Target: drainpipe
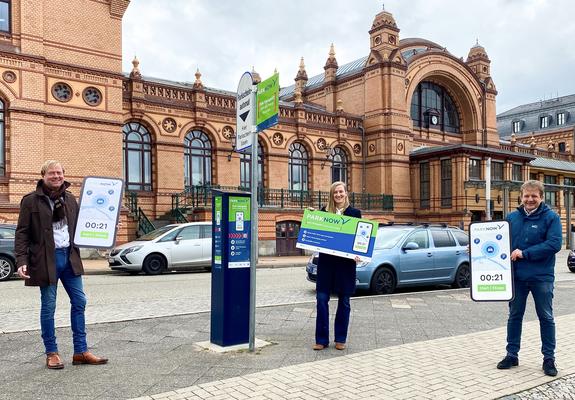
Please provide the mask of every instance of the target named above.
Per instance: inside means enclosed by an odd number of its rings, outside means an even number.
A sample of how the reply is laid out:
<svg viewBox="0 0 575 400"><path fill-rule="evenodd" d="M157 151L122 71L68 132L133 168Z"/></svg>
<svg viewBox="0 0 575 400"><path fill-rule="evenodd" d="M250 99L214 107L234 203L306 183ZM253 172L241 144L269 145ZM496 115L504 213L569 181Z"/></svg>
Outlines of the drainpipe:
<svg viewBox="0 0 575 400"><path fill-rule="evenodd" d="M360 132L361 130L362 140L362 194L365 194L366 188L366 158L365 137L365 131L363 127L359 126Z"/></svg>
<svg viewBox="0 0 575 400"><path fill-rule="evenodd" d="M482 99L483 103L482 108L482 145L483 147L487 147L487 139L486 118L486 86L484 82L480 81L481 86L482 90Z"/></svg>

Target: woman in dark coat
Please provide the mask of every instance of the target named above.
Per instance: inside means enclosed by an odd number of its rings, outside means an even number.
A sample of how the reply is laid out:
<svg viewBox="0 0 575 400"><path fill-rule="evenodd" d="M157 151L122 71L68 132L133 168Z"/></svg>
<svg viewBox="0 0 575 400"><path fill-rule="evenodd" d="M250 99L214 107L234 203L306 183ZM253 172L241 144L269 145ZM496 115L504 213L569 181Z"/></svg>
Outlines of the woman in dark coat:
<svg viewBox="0 0 575 400"><path fill-rule="evenodd" d="M359 258L352 259L321 253L320 252L317 270L316 295L317 307L315 341L314 350L321 350L329 346L329 307L330 293L338 294L338 303L334 325L335 341L335 349L344 350L347 337L350 311L350 296L355 292L356 270L356 264ZM349 201L345 183L338 180L331 185L328 205L322 211L359 218L361 218L361 212L357 209L351 207Z"/></svg>

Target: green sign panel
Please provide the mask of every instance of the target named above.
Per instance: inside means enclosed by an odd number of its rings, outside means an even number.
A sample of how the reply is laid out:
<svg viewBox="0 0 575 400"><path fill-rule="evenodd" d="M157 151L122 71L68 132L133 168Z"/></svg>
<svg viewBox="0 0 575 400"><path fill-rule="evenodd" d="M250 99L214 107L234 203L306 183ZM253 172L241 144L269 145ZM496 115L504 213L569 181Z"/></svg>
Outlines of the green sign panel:
<svg viewBox="0 0 575 400"><path fill-rule="evenodd" d="M256 118L257 130L261 131L277 124L278 123L279 107L279 74L276 73L269 78L261 82L257 86L257 96L256 100L257 108Z"/></svg>
<svg viewBox="0 0 575 400"><path fill-rule="evenodd" d="M222 213L223 209L222 204L222 196L220 195L215 198L215 222L216 228L214 234L214 262L216 265L216 267L220 267L222 263Z"/></svg>

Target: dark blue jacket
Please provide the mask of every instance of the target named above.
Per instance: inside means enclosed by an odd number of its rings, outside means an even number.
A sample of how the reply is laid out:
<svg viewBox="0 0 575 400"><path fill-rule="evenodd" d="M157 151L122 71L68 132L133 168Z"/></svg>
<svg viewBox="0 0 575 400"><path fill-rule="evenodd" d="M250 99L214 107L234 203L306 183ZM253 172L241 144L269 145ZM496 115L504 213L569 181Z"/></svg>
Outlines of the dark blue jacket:
<svg viewBox="0 0 575 400"><path fill-rule="evenodd" d="M355 292L356 278L356 264L355 260L328 254L320 253L318 262L316 288L317 292L329 293L333 293L345 295L351 295ZM343 215L357 218L361 218L361 211L350 206L343 212Z"/></svg>
<svg viewBox="0 0 575 400"><path fill-rule="evenodd" d="M511 251L518 249L522 250L523 258L514 261L514 279L520 281L537 281L554 282L555 254L561 249L562 241L562 228L559 216L545 204L541 203L537 210L527 216L522 206L508 215L507 220L510 224L511 242Z"/></svg>

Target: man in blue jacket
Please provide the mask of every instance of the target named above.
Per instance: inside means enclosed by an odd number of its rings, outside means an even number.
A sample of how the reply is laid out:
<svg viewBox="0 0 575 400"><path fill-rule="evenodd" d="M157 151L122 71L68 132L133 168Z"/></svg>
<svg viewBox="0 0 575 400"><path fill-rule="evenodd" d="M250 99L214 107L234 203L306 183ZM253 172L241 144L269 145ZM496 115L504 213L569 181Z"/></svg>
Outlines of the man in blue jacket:
<svg viewBox="0 0 575 400"><path fill-rule="evenodd" d="M554 281L555 254L561 249L562 237L562 229L559 216L543 202L544 186L540 181L530 180L524 183L521 188L522 205L515 211L509 214L507 219L510 224L512 253L510 257L513 262L514 270L515 297L509 304L509 315L507 327L507 356L497 364L497 369L508 369L519 365L518 354L520 347L523 315L525 311L528 294L532 294L540 325L543 359L543 369L545 374L551 376L557 376L554 351L556 346L555 327L552 304Z"/></svg>

